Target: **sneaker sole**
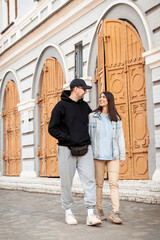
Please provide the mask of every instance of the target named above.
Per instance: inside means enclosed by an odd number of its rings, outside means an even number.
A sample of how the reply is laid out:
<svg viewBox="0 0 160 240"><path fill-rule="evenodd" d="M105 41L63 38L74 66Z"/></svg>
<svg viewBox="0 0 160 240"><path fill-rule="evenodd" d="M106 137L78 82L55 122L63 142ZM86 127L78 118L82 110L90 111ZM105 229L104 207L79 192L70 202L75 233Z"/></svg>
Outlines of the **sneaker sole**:
<svg viewBox="0 0 160 240"><path fill-rule="evenodd" d="M98 218L102 221L107 221L107 218L106 217L102 217L104 218L97 216L99 215L96 215L97 217Z"/></svg>
<svg viewBox="0 0 160 240"><path fill-rule="evenodd" d="M94 224L92 223L93 224L90 223L85 224L88 226L93 226L102 224L100 223L102 222L99 222L95 223Z"/></svg>
<svg viewBox="0 0 160 240"><path fill-rule="evenodd" d="M77 225L78 223L79 222L75 223L71 223L73 224L67 223L67 221L64 222L68 225Z"/></svg>
<svg viewBox="0 0 160 240"><path fill-rule="evenodd" d="M122 221L116 221L110 216L109 218L112 223L121 224L122 224Z"/></svg>
<svg viewBox="0 0 160 240"><path fill-rule="evenodd" d="M103 218L105 219L99 219L102 221L107 221L107 218Z"/></svg>
<svg viewBox="0 0 160 240"><path fill-rule="evenodd" d="M65 219L65 223L68 225L77 225L78 223L79 222L72 223L68 223Z"/></svg>

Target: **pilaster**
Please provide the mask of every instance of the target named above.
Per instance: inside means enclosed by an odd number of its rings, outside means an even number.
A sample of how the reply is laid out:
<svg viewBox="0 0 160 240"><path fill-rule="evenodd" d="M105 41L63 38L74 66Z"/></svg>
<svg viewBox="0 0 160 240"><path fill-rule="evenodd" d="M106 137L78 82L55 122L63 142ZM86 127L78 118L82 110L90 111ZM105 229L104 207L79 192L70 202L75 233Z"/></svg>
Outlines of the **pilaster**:
<svg viewBox="0 0 160 240"><path fill-rule="evenodd" d="M154 117L155 133L155 140L156 158L156 168L153 174L152 179L153 181L160 182L160 46L157 47L146 52L143 55L145 58L146 65L148 65L152 71L153 92L154 113Z"/></svg>
<svg viewBox="0 0 160 240"><path fill-rule="evenodd" d="M29 177L27 178L35 177L37 176L35 166L35 159L34 132L33 120L34 120L33 112L35 107L35 99L31 99L29 100L18 104L18 111L20 112L21 120L21 138L22 158L22 165L20 177Z"/></svg>

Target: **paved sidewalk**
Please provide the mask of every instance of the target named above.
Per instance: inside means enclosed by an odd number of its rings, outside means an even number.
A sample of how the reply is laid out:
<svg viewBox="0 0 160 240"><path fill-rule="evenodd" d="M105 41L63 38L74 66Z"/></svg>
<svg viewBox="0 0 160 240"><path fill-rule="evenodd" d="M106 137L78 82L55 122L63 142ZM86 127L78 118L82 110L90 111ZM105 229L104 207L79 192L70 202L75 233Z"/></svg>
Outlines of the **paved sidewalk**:
<svg viewBox="0 0 160 240"><path fill-rule="evenodd" d="M147 203L160 204L160 182L155 182L151 180L119 180L118 184L119 184L120 201L121 200L123 200ZM14 177L0 176L0 189L15 190L21 190L31 192L44 193L55 194L59 194L61 193L61 189L60 178L52 178L34 177L36 178ZM74 179L73 180L72 192L77 195L82 196L83 194L83 188L77 172ZM105 179L103 189L103 196L106 198L110 199L110 190L108 180L106 181Z"/></svg>
<svg viewBox="0 0 160 240"><path fill-rule="evenodd" d="M84 205L83 198L75 197L74 198L75 203L72 209L79 223L77 226L69 226L64 223L64 212L61 206L60 199L60 195L36 193L32 193L20 191L0 190L0 239L3 240L84 240L127 240L156 240L160 239L160 205L149 204L121 201L121 216L124 221L123 225L116 225L109 222L110 221L103 222L101 226L86 226L86 209ZM111 210L111 202L107 199L103 199L104 211L107 217Z"/></svg>

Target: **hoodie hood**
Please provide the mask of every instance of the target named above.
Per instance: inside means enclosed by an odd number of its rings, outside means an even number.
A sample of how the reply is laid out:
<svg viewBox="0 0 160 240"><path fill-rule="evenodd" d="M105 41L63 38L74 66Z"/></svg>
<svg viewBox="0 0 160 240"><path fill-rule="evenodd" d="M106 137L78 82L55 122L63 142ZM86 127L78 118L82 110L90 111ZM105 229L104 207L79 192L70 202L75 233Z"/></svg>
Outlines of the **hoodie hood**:
<svg viewBox="0 0 160 240"><path fill-rule="evenodd" d="M71 91L67 90L66 90L62 92L61 96L61 100L57 103L52 111L51 117L48 128L49 132L54 138L58 139L58 144L62 146L81 146L88 145L92 142L90 142L90 137L88 131L88 116L91 111L91 110L87 103L81 99L77 102L76 102L69 98Z"/></svg>
<svg viewBox="0 0 160 240"><path fill-rule="evenodd" d="M70 98L69 97L71 93L71 91L69 90L64 90L61 95L61 100L67 101L70 102L74 103L72 102L76 103L80 103L84 100L82 99L81 99L76 102L74 101Z"/></svg>
<svg viewBox="0 0 160 240"><path fill-rule="evenodd" d="M70 101L71 99L69 97L71 93L71 91L69 90L64 90L61 95L61 100Z"/></svg>

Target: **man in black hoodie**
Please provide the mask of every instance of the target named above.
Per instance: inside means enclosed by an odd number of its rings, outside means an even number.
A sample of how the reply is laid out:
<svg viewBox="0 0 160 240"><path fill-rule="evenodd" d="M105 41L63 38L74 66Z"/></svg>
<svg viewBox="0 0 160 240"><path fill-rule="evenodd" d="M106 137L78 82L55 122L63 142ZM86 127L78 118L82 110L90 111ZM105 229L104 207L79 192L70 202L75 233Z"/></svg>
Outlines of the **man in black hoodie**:
<svg viewBox="0 0 160 240"><path fill-rule="evenodd" d="M51 118L49 124L48 130L51 136L52 136L58 140L58 164L59 172L61 180L61 196L62 206L65 210L65 222L70 225L78 224L71 210L71 207L73 203L72 194L71 190L72 186L73 178L77 168L84 191L84 199L87 209L88 214L86 224L89 225L96 225L101 224L101 220L97 218L94 214L94 208L96 204L96 189L94 173L94 164L89 133L88 132L88 116L91 110L87 103L83 99L85 93L87 89L91 89L91 86L86 85L85 81L81 79L75 79L71 81L70 86L71 91L67 90L62 92L61 99L56 105L52 111ZM78 148L78 152L74 153L76 152Z"/></svg>

